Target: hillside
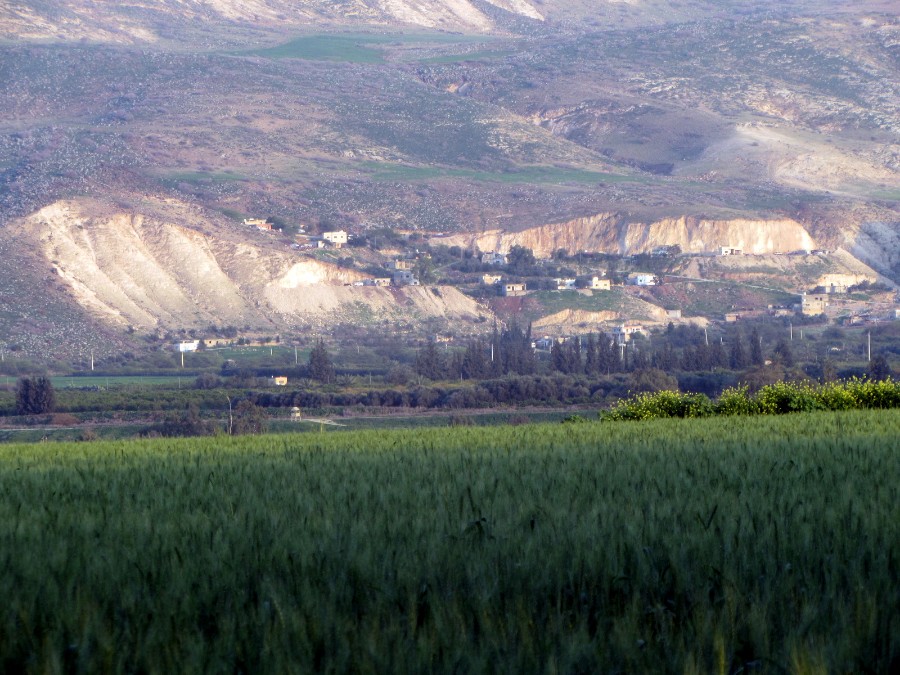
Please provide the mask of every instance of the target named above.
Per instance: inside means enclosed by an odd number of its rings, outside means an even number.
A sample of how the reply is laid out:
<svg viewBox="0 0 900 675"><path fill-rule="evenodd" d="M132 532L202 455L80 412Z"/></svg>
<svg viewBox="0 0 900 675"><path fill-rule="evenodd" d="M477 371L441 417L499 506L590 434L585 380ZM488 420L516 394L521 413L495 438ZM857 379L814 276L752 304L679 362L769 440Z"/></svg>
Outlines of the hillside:
<svg viewBox="0 0 900 675"><path fill-rule="evenodd" d="M123 343L122 333L155 334L174 330L232 326L250 332L309 334L328 331L341 323L357 323L374 331L391 330L397 323L452 322L462 334L488 319L487 311L454 288L370 288L351 285L369 275L292 251L284 242L264 233L239 232L236 228L222 236L211 236L205 214L177 201L145 202L140 210L125 212L100 201L80 199L53 203L0 233L0 250L19 250L20 256L0 259L0 275L4 280L0 328L10 344L29 354L47 353L60 358L94 348L101 353L106 350L88 335L78 344L62 340L75 316L80 314L121 336L105 349ZM54 312L42 311L41 335L27 335L37 297L50 295L59 306Z"/></svg>
<svg viewBox="0 0 900 675"><path fill-rule="evenodd" d="M502 250L519 243L547 256L559 249L641 254L666 243L697 254L726 244L762 254L810 248L842 249L886 278L900 279L900 58L900 17L888 1L791 3L543 0L285 2L278 0L188 2L98 3L71 1L9 2L0 7L0 220L10 278L36 288L53 276L53 314L66 322L86 307L83 325L97 330L199 323L222 315L249 324L303 324L305 315L277 280L304 276L286 250L272 251L272 269L245 277L232 250L258 250L256 235L236 228L245 217L274 216L299 227L367 232L387 228L421 233L436 242ZM325 282L318 306L357 319L339 287ZM30 294L3 297L7 324L34 333L9 317L36 313ZM37 227L62 203L78 207L55 219L53 243ZM183 261L200 259L219 284L209 284ZM90 220L89 237L77 230L81 218ZM444 309L422 310L427 316L444 317ZM64 269L51 261L68 256Z"/></svg>

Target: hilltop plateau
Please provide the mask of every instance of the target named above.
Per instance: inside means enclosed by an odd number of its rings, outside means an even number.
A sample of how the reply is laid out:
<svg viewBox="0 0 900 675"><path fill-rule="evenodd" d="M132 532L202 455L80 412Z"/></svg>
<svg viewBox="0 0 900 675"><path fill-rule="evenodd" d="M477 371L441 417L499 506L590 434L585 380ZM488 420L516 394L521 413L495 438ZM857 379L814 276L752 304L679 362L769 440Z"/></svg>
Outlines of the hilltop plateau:
<svg viewBox="0 0 900 675"><path fill-rule="evenodd" d="M900 17L888 1L812 3L522 0L283 2L279 0L123 3L70 2L7 2L0 10L0 149L1 341L38 356L66 330L85 336L71 350L118 349L144 332L196 327L216 321L274 331L331 330L340 319L367 326L373 316L434 331L448 318L476 331L490 311L453 288L391 290L344 286L382 273L395 253L415 255L415 242L389 252L354 246L339 252L290 248L291 232L348 231L362 241L391 229L436 246L505 251L518 244L545 258L562 249L629 256L676 244L684 254L708 254L729 245L763 256L800 249L842 250L841 272L864 268L889 285L900 277L900 51ZM263 217L288 226L281 238L245 227L242 220ZM298 279L313 280L298 297L292 284Z"/></svg>

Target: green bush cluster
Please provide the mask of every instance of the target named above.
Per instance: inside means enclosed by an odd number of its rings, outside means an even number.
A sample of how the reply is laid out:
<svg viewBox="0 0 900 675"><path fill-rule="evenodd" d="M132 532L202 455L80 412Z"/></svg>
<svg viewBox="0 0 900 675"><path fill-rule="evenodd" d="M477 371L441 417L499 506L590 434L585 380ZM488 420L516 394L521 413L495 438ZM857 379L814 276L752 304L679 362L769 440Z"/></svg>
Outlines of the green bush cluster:
<svg viewBox="0 0 900 675"><path fill-rule="evenodd" d="M779 382L764 386L752 395L746 386L725 389L715 403L704 395L671 391L638 394L620 401L609 410L599 413L602 420L640 420L664 418L687 418L717 415L775 415L799 412L899 408L900 404L900 383L891 379L880 381L853 378L849 380L819 384L804 382Z"/></svg>

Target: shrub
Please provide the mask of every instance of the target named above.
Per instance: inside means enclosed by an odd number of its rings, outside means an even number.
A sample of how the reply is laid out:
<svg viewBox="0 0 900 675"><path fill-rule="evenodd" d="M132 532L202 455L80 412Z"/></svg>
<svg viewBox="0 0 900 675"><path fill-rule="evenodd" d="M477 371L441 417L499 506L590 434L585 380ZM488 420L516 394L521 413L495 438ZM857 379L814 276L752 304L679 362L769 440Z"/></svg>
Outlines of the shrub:
<svg viewBox="0 0 900 675"><path fill-rule="evenodd" d="M562 420L561 423L566 424L579 424L589 422L586 418L581 415L577 414L569 415Z"/></svg>
<svg viewBox="0 0 900 675"><path fill-rule="evenodd" d="M707 416L715 412L712 403L708 397L702 394L681 393L674 391L661 391L653 393L643 393L618 402L611 410L601 415L602 419L617 420L635 420L665 418L671 417L690 418Z"/></svg>
<svg viewBox="0 0 900 675"><path fill-rule="evenodd" d="M745 385L740 387L734 387L725 389L721 394L715 406L715 413L718 415L750 415L758 413L758 408L755 402L749 393L748 386Z"/></svg>
<svg viewBox="0 0 900 675"><path fill-rule="evenodd" d="M783 414L793 412L807 412L824 408L814 388L806 383L779 382L774 384L766 385L760 389L754 398L760 414Z"/></svg>
<svg viewBox="0 0 900 675"><path fill-rule="evenodd" d="M777 382L765 385L751 396L748 385L724 389L715 405L703 394L683 394L673 391L663 391L651 394L640 394L618 402L612 409L600 413L601 419L616 420L631 420L673 417L698 417L712 414L721 415L747 415L764 414L773 415L820 410L838 411L870 408L877 409L900 408L900 383L890 379L877 381L869 379L852 378L846 381L814 385L809 383Z"/></svg>

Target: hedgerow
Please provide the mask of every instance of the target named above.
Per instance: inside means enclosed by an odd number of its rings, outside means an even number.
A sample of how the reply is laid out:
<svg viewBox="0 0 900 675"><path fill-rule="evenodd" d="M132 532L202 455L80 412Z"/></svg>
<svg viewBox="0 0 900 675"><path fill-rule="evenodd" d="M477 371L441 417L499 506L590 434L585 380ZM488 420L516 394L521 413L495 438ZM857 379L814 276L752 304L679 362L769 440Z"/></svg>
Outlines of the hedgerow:
<svg viewBox="0 0 900 675"><path fill-rule="evenodd" d="M900 382L889 379L881 381L854 378L849 380L819 384L804 382L780 382L764 386L752 395L746 386L725 389L715 402L700 394L665 391L638 394L618 402L609 410L599 412L601 419L614 421L668 418L701 417L715 415L776 415L798 412L900 408Z"/></svg>

